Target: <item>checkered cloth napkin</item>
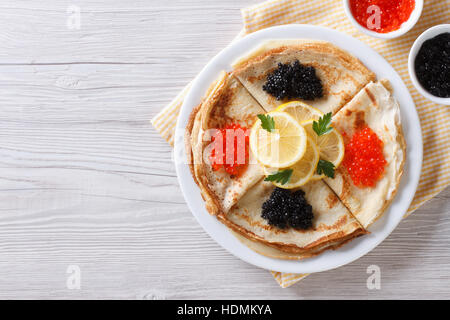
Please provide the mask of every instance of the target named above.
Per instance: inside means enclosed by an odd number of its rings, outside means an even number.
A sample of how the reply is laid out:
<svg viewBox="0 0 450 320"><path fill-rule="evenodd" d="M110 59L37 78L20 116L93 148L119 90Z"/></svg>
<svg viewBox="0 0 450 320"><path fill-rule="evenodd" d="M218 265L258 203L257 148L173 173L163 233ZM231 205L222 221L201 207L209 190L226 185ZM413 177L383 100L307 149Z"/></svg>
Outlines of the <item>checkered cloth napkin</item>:
<svg viewBox="0 0 450 320"><path fill-rule="evenodd" d="M344 12L342 0L313 1L309 0L270 0L254 6L241 10L244 27L238 38L267 27L293 23L311 24L329 27L348 34L366 43L382 55L396 70L400 75L410 91L415 102L420 119L422 128L424 151L422 174L416 194L406 215L410 214L445 188L450 182L450 119L450 107L433 103L422 97L412 84L409 77L407 63L409 51L415 39L426 29L438 24L447 23L450 15L450 2L438 0L425 0L422 16L414 28L405 35L399 38L390 40L375 39L359 32L350 22ZM177 117L185 96L190 88L190 83L174 100L152 119L152 124L161 135L172 146ZM306 277L308 274L296 274L271 272L282 288L287 287Z"/></svg>

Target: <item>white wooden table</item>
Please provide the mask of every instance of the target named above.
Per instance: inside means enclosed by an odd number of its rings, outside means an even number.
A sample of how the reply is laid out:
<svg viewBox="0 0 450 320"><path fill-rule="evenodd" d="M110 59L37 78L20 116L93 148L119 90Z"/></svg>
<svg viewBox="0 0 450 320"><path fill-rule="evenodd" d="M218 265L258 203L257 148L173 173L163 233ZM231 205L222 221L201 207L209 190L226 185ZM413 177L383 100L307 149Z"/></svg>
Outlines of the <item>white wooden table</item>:
<svg viewBox="0 0 450 320"><path fill-rule="evenodd" d="M215 243L201 228L190 213L180 192L171 157L171 149L150 125L149 120L220 50L232 40L241 28L239 8L258 2L235 0L218 1L202 0L131 0L127 1L77 0L72 2L3 0L0 8L0 298L134 298L157 299L186 298L271 298L450 298L450 189L446 190L401 224L385 242L368 255L345 267L311 276L291 288L281 289L269 273L238 260ZM368 290L366 268L373 263L381 267L381 290ZM68 280L70 268L81 270L81 289ZM79 8L81 21L79 30L76 19Z"/></svg>

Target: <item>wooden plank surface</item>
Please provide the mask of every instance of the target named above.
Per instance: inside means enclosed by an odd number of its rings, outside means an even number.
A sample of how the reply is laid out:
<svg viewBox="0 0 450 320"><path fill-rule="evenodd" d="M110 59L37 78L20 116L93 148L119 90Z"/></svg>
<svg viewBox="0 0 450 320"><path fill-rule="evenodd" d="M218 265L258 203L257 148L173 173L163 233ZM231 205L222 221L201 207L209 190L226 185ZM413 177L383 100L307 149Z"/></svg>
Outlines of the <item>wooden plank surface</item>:
<svg viewBox="0 0 450 320"><path fill-rule="evenodd" d="M99 298L142 299L279 298L297 299L310 298L450 298L450 189L446 190L403 222L388 239L368 255L345 267L311 276L291 288L281 289L269 273L238 260L215 243L201 228L190 213L180 192L169 147L149 124L149 120L182 89L209 60L233 39L242 27L239 9L259 1L228 0L219 2L206 0L148 1L75 1L81 13L80 29L67 28L67 21L73 11L69 4L47 0L38 2L4 0L0 7L0 298ZM374 264L381 268L381 290L367 290L367 266ZM77 265L81 271L81 289L67 288L68 266Z"/></svg>

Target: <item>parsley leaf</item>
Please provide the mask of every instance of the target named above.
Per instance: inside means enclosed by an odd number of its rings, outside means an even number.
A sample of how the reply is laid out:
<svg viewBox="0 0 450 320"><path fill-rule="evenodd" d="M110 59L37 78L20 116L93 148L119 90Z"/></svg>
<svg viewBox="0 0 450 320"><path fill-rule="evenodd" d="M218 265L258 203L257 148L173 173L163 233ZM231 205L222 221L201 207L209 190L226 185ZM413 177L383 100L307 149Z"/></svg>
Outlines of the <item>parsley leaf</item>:
<svg viewBox="0 0 450 320"><path fill-rule="evenodd" d="M335 168L334 164L328 161L320 159L317 166L317 174L322 175L320 174L325 174L327 177L334 178L335 174Z"/></svg>
<svg viewBox="0 0 450 320"><path fill-rule="evenodd" d="M284 170L279 171L276 173L268 176L263 180L266 181L274 181L283 185L287 183L290 179L292 175L293 171L293 169L286 169Z"/></svg>
<svg viewBox="0 0 450 320"><path fill-rule="evenodd" d="M319 137L320 136L326 134L332 131L334 129L333 128L328 126L331 124L332 112L325 114L323 117L319 118L318 123L317 121L313 121L313 129Z"/></svg>
<svg viewBox="0 0 450 320"><path fill-rule="evenodd" d="M275 123L273 117L269 116L271 115L265 115L261 114L257 116L261 121L261 125L263 129L267 130L268 132L272 132L275 128Z"/></svg>

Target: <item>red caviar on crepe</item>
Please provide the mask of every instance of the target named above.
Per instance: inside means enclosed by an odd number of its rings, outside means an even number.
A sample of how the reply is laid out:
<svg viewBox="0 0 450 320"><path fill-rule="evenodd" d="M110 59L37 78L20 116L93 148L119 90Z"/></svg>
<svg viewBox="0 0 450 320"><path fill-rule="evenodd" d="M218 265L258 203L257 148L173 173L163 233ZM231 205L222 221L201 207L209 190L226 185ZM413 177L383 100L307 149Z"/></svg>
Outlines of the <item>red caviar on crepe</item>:
<svg viewBox="0 0 450 320"><path fill-rule="evenodd" d="M383 154L383 141L379 139L375 132L368 127L363 127L354 133L350 140L345 147L345 155L343 165L347 170L354 184L359 187L374 187L379 179L383 176L386 164L386 161Z"/></svg>
<svg viewBox="0 0 450 320"><path fill-rule="evenodd" d="M238 177L246 170L249 159L249 142L248 129L234 123L230 123L223 128L218 130L217 135L212 135L212 142L214 142L214 147L211 151L210 159L213 170L216 171L222 168L231 176Z"/></svg>
<svg viewBox="0 0 450 320"><path fill-rule="evenodd" d="M257 115L265 112L243 87L237 79L224 71L210 88L206 97L199 107L194 109L188 123L185 142L189 151L188 156L191 160L190 167L194 179L199 186L202 196L205 201L207 210L214 215L223 212L228 212L231 208L247 190L264 177L262 169L256 162L252 154L248 152L248 160L246 165L236 167L233 160L228 162L226 158L221 161L224 165L224 171L218 167L219 158L215 156L212 163L210 157L213 149L224 150L220 148L214 148L217 143L213 139L222 136L226 142L226 135L218 135L218 130L238 125L242 128L248 128L256 121ZM223 155L227 155L226 147ZM242 150L235 148L238 153ZM237 147L237 141L229 141L235 142Z"/></svg>
<svg viewBox="0 0 450 320"><path fill-rule="evenodd" d="M388 83L382 80L381 82L370 83L333 117L333 126L342 132L346 133L347 140L343 166L337 168L335 179L326 178L325 182L330 186L340 199L358 220L366 228L382 215L386 209L393 200L398 188L403 171L406 153L406 147L402 130L399 105L388 88Z"/></svg>

